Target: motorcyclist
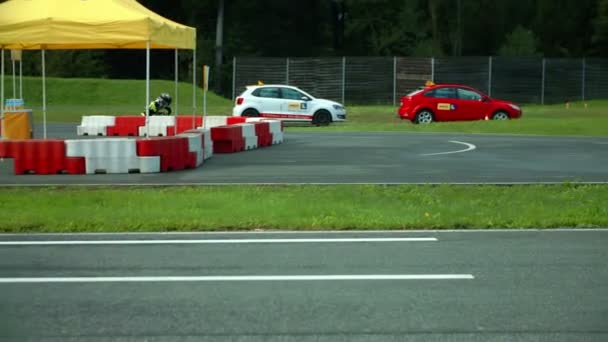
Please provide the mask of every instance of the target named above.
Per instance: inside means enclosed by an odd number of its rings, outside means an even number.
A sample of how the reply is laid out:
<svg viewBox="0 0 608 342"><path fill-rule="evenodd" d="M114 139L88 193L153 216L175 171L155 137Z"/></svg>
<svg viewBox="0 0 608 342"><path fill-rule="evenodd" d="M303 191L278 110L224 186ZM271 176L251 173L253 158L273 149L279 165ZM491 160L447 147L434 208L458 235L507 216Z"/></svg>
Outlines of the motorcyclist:
<svg viewBox="0 0 608 342"><path fill-rule="evenodd" d="M160 96L150 103L148 107L148 111L150 116L157 115L171 115L172 111L170 105L172 100L171 96L167 93L161 93ZM145 117L145 112L140 114Z"/></svg>

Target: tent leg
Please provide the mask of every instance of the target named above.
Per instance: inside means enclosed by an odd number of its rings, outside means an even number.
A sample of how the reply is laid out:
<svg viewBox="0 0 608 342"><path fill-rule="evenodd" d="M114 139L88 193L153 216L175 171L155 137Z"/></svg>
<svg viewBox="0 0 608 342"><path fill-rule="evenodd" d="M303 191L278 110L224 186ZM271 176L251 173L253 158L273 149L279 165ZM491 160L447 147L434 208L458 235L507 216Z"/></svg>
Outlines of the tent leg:
<svg viewBox="0 0 608 342"><path fill-rule="evenodd" d="M1 71L0 72L1 76L0 77L0 128L2 128L0 134L0 139L2 139L4 135L4 101L4 48L3 46L0 50L1 58L0 56L1 61L0 66Z"/></svg>
<svg viewBox="0 0 608 342"><path fill-rule="evenodd" d="M178 92L178 88L179 76L178 78L179 73L178 62L179 64L178 55L178 49L175 49L175 63L174 61L175 67L175 86L174 93L175 111L174 111L176 116L179 115L179 104L178 97L179 99Z"/></svg>
<svg viewBox="0 0 608 342"><path fill-rule="evenodd" d="M23 99L23 79L22 81L23 74L22 69L23 71L22 64L22 60L20 60L19 63L19 88L20 94L19 98L22 99Z"/></svg>
<svg viewBox="0 0 608 342"><path fill-rule="evenodd" d="M43 138L46 139L47 137L46 114L47 109L46 106L46 80L45 59L45 49L41 49L42 63L42 98L43 104L42 102L43 120Z"/></svg>
<svg viewBox="0 0 608 342"><path fill-rule="evenodd" d="M196 106L196 75L197 71L196 64L196 49L193 49L193 64L192 68L193 82L192 92L193 120L193 125L195 124ZM203 116L203 127L205 118Z"/></svg>
<svg viewBox="0 0 608 342"><path fill-rule="evenodd" d="M12 76L13 94L13 98L16 98L16 80L15 61L16 60L12 59Z"/></svg>
<svg viewBox="0 0 608 342"><path fill-rule="evenodd" d="M150 41L146 42L146 101L145 110L146 116L145 120L146 134L146 138L149 138L149 110L148 106L150 102Z"/></svg>

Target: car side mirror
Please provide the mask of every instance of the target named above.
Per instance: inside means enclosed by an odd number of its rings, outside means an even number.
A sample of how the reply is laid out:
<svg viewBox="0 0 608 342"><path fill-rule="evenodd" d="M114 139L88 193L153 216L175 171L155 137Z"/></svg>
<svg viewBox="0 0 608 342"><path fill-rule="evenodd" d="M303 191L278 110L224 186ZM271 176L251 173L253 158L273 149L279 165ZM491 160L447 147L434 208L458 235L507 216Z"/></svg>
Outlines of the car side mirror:
<svg viewBox="0 0 608 342"><path fill-rule="evenodd" d="M310 98L306 96L302 96L301 99L304 101L310 101L311 99Z"/></svg>
<svg viewBox="0 0 608 342"><path fill-rule="evenodd" d="M489 102L490 100L491 99L487 96L483 96L481 100L481 102Z"/></svg>

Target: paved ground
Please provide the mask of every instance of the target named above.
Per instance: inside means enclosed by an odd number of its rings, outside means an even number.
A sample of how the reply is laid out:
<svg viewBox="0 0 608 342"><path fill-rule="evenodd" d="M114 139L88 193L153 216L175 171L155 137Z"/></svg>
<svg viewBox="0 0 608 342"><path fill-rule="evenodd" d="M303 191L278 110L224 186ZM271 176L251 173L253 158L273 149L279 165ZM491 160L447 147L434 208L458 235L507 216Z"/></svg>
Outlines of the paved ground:
<svg viewBox="0 0 608 342"><path fill-rule="evenodd" d="M608 341L608 231L511 231L507 232L465 232L257 234L89 235L20 236L2 235L0 240L85 240L72 245L0 245L0 341L13 341L329 341ZM431 275L470 275L471 279L391 280L254 280L158 281L168 276L403 275ZM264 240L264 244L250 239L354 238L393 238L432 237L438 241L294 242ZM207 240L189 244L178 241L150 244L82 245L92 239L101 240L178 239L183 240L198 239ZM24 277L42 277L39 283L18 283ZM92 277L77 283L64 283L67 277ZM101 283L97 277L119 277Z"/></svg>
<svg viewBox="0 0 608 342"><path fill-rule="evenodd" d="M0 162L0 184L157 184L254 183L461 183L557 182L570 181L593 182L608 182L608 138L543 137L536 136L482 135L439 133L435 134L390 133L378 132L331 133L287 132L285 144L262 149L227 155L216 155L202 167L194 170L157 174L62 176L12 176L10 161ZM75 137L75 126L68 124L51 124L49 128L49 137ZM457 153L449 153L467 149L471 151Z"/></svg>

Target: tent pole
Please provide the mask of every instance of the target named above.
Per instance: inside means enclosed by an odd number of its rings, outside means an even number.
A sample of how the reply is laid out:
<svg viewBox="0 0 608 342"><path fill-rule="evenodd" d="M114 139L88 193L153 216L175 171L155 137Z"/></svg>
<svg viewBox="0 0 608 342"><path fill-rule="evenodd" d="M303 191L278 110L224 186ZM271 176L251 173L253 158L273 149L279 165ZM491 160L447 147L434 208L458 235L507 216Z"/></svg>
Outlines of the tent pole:
<svg viewBox="0 0 608 342"><path fill-rule="evenodd" d="M46 80L45 59L45 49L41 49L42 63L42 96L43 104L42 102L43 108L42 106L43 116L43 138L46 139L47 137L46 116L46 110L47 112L46 103Z"/></svg>
<svg viewBox="0 0 608 342"><path fill-rule="evenodd" d="M22 73L23 75L22 68L22 60L20 60L19 63L19 76L20 74L19 81L19 85L20 91L19 89L20 94L19 98L22 99L23 99L23 90Z"/></svg>
<svg viewBox="0 0 608 342"><path fill-rule="evenodd" d="M13 92L13 99L17 98L16 97L16 73L15 68L16 70L15 64L15 60L11 58L12 60L12 74Z"/></svg>
<svg viewBox="0 0 608 342"><path fill-rule="evenodd" d="M4 128L4 47L2 47L0 51L1 57L0 56L1 61L0 66L1 72L0 70L1 75L0 79L0 128L2 128L0 134L0 139L2 139L3 138L5 129Z"/></svg>
<svg viewBox="0 0 608 342"><path fill-rule="evenodd" d="M150 41L147 41L146 44L146 93L145 116L146 138L149 138L149 108L148 106L150 102Z"/></svg>
<svg viewBox="0 0 608 342"><path fill-rule="evenodd" d="M195 126L196 106L196 75L197 71L196 66L196 49L193 49L193 73L192 71L193 77L192 99L193 107L193 126ZM203 127L205 118L204 117L204 112L203 115Z"/></svg>
<svg viewBox="0 0 608 342"><path fill-rule="evenodd" d="M178 76L179 72L178 63L179 63L178 58L178 49L175 49L175 88L174 92L175 104L175 116L179 115L179 108L178 103L179 105L178 98L179 98L178 93Z"/></svg>

